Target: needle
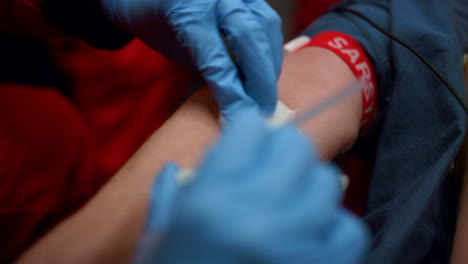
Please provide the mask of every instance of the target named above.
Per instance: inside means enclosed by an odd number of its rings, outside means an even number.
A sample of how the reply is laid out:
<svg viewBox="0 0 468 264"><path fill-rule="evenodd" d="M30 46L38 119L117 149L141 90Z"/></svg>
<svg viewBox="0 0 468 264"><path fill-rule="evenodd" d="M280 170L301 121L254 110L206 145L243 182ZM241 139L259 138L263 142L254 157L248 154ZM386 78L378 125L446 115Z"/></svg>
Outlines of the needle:
<svg viewBox="0 0 468 264"><path fill-rule="evenodd" d="M294 118L288 122L297 126L301 125L307 121L324 112L334 106L340 103L349 97L359 92L362 88L364 83L362 81L358 81L333 95L329 97L305 111L301 113Z"/></svg>

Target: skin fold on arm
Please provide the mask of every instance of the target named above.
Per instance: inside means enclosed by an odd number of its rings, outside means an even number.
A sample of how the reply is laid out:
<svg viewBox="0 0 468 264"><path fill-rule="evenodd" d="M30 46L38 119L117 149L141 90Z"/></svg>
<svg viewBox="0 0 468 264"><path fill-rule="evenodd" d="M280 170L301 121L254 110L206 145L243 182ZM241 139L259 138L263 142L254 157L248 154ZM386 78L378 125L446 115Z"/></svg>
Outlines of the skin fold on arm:
<svg viewBox="0 0 468 264"><path fill-rule="evenodd" d="M163 127L153 134L144 145L120 171L116 174L86 206L57 226L24 253L17 263L126 263L131 259L133 251L142 232L145 221L151 186L157 174L166 162L173 161L183 168L195 168L206 150L213 142L219 132L218 113L213 99L207 89L197 93L184 104ZM353 83L356 79L346 64L333 53L325 49L312 47L286 56L282 76L279 82L280 92L280 100L288 107L299 112L308 108ZM322 158L328 160L349 149L357 138L362 109L361 94L356 94L336 106L304 124L301 129L314 143Z"/></svg>

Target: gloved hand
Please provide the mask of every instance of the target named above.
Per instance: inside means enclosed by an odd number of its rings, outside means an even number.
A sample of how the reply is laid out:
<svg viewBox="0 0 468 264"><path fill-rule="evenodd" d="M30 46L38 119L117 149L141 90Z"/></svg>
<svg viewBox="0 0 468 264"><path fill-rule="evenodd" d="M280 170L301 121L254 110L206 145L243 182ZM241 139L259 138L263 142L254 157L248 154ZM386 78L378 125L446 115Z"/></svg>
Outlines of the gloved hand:
<svg viewBox="0 0 468 264"><path fill-rule="evenodd" d="M138 263L239 263L302 263L343 263L350 264L359 262L367 246L367 234L363 225L340 207L341 189L338 171L329 165L319 162L308 140L294 127L269 128L266 123L258 114L247 111L243 113L236 113L217 143L207 154L194 179L182 187L176 179L179 169L173 164L166 166L154 186L146 238L138 254Z"/></svg>
<svg viewBox="0 0 468 264"><path fill-rule="evenodd" d="M237 108L253 105L257 103L264 114L270 115L274 110L277 100L277 83L282 63L282 49L283 39L281 31L281 19L264 0L108 0L101 0L103 9L109 19L122 28L133 34L164 55L184 65L198 70L212 89L223 114L227 119ZM224 35L238 60L239 68L233 62L224 44L220 32Z"/></svg>

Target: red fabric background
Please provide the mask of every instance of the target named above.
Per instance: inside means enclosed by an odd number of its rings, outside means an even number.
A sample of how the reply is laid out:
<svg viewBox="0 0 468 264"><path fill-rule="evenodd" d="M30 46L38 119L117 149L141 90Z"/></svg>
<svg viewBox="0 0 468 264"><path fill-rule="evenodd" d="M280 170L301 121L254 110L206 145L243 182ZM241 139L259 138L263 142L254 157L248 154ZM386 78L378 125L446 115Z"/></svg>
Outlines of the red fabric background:
<svg viewBox="0 0 468 264"><path fill-rule="evenodd" d="M332 7L333 5L343 1L344 0L298 0L297 9L295 17L296 18L295 23L295 31L298 33L307 28L309 24L321 15L328 9Z"/></svg>

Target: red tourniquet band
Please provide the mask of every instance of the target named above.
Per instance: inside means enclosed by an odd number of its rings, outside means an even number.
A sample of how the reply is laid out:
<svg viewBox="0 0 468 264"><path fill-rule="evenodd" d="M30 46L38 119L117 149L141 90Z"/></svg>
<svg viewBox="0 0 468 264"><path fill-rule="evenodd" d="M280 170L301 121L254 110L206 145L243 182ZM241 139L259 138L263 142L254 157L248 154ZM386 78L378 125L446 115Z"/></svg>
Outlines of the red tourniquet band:
<svg viewBox="0 0 468 264"><path fill-rule="evenodd" d="M362 91L362 100L363 106L360 129L361 133L365 132L370 128L371 124L377 113L377 86L374 72L370 61L361 45L355 39L348 35L337 31L327 31L317 35L308 41L302 41L295 46L293 44L292 52L300 50L309 47L321 47L330 50L340 57L347 64L354 74L356 78L364 82L364 87Z"/></svg>

